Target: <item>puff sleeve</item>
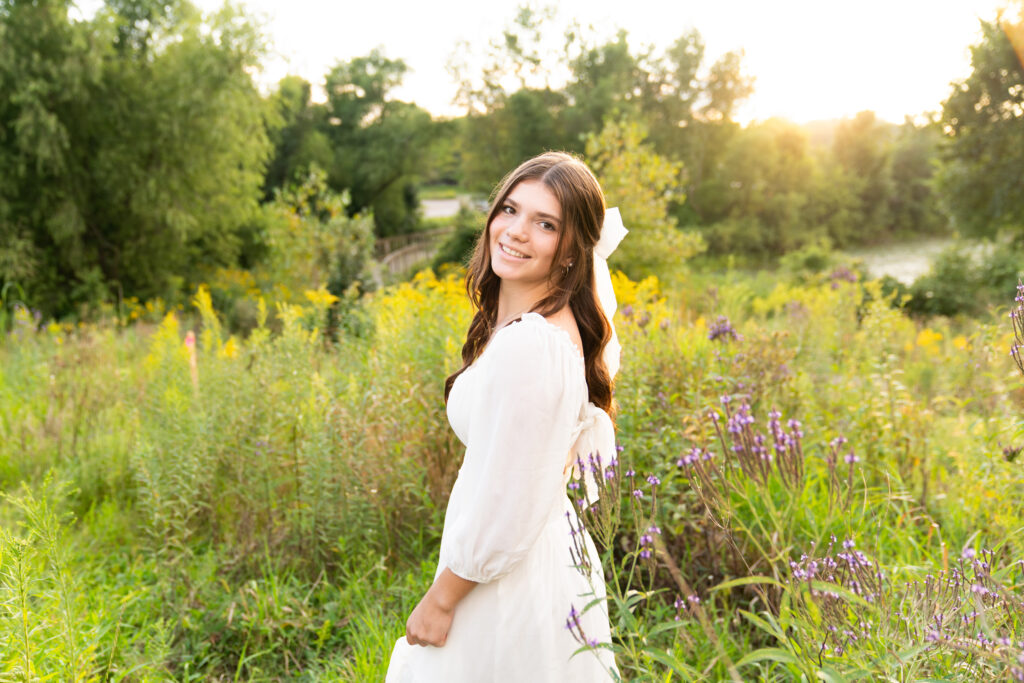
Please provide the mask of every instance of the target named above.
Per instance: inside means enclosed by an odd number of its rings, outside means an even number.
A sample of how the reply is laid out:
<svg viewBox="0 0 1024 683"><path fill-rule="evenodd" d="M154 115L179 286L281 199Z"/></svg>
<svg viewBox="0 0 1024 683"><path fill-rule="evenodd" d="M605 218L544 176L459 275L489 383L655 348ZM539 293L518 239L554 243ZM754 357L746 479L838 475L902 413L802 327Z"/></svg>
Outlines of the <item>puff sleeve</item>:
<svg viewBox="0 0 1024 683"><path fill-rule="evenodd" d="M500 330L481 359L487 361L473 371L480 372L466 440L467 451L453 497L458 496L455 507L450 503L441 550L441 564L463 578L486 584L511 572L522 560L537 539L545 525L560 518L565 494L563 471L586 382L574 382L574 373L582 373L581 361L568 338L558 338L562 332L545 321L530 317Z"/></svg>

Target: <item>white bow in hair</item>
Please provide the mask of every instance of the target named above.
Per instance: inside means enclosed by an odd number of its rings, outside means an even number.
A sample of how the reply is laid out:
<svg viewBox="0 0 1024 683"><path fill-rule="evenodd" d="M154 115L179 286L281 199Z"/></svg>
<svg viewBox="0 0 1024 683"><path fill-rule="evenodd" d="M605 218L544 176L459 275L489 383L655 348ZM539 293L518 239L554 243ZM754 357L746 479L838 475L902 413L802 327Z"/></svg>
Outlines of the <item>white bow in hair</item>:
<svg viewBox="0 0 1024 683"><path fill-rule="evenodd" d="M600 237L594 248L593 265L596 291L603 310L611 328L611 339L605 348L603 357L610 376L614 378L620 365L621 346L618 340L613 318L617 308L617 303L606 259L615 251L621 241L628 233L622 222L618 207L607 209Z"/></svg>

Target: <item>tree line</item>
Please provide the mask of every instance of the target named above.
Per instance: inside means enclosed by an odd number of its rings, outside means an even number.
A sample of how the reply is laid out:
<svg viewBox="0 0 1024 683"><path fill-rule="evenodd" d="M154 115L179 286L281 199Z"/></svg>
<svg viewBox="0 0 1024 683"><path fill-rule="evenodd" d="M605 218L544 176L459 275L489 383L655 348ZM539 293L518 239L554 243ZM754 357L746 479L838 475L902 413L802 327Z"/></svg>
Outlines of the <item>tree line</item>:
<svg viewBox="0 0 1024 683"><path fill-rule="evenodd" d="M630 44L628 33L601 39L574 25L565 29L560 51L550 52L550 13L522 8L474 65L452 61L463 116L444 120L393 96L409 67L379 50L337 64L324 76L325 102L313 102L312 84L292 75L261 96L250 75L266 54L263 39L244 14L229 7L206 17L186 0L109 0L91 19L74 18L71 0L0 0L0 280L5 299L16 294L50 316L74 313L82 304L125 296L173 298L218 267L251 268L277 258L273 273L290 267L274 252L297 193L304 197L302 217L333 227L323 234L320 272L338 294L363 276L368 239L420 230L419 191L427 183L484 194L516 163L547 148L582 153L597 171L611 200L628 207L637 236L627 260L635 275L655 271L699 251L770 258L809 244L851 245L880 242L907 234L949 231L985 235L1024 226L1024 109L1024 69L1013 45L1013 17L982 22L983 37L972 51L972 75L954 86L939 115L894 126L866 111L846 120L805 127L778 118L740 126L734 115L755 86L738 51L709 60L699 31L690 29L664 50ZM332 252L353 251L345 230L358 232L360 264Z"/></svg>

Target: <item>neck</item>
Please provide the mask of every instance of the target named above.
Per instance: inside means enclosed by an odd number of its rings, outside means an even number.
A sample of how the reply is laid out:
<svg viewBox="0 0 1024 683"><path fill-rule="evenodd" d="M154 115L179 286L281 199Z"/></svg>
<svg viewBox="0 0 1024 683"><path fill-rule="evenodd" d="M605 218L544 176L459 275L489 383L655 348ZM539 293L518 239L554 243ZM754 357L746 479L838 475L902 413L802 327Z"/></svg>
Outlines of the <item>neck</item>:
<svg viewBox="0 0 1024 683"><path fill-rule="evenodd" d="M496 324L500 326L509 320L529 311L550 292L548 287L542 284L527 288L519 287L502 282L499 289Z"/></svg>

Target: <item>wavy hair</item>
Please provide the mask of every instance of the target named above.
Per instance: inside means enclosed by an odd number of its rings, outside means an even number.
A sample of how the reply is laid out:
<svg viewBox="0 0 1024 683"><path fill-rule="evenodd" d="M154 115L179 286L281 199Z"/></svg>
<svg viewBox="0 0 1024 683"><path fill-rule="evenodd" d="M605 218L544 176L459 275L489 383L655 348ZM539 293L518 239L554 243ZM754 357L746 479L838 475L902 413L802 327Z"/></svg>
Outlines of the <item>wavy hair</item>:
<svg viewBox="0 0 1024 683"><path fill-rule="evenodd" d="M495 330L500 279L491 268L489 228L508 196L519 183L529 180L539 180L557 199L561 208L563 228L559 233L549 279L550 286L548 295L536 303L531 310L547 317L569 305L577 323L583 348L586 379L590 401L613 416L612 380L603 359L603 351L611 336L611 327L600 305L595 286L592 255L604 222L605 206L603 193L594 175L581 160L563 152L547 152L524 162L505 177L493 195L484 230L478 239L468 265L466 289L475 310L462 351L462 367L446 379L445 387L446 401L456 378L479 357ZM570 260L574 266L565 269L557 265Z"/></svg>

